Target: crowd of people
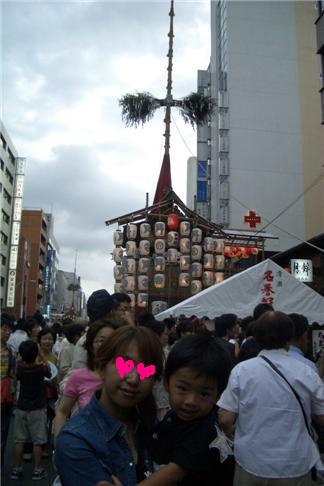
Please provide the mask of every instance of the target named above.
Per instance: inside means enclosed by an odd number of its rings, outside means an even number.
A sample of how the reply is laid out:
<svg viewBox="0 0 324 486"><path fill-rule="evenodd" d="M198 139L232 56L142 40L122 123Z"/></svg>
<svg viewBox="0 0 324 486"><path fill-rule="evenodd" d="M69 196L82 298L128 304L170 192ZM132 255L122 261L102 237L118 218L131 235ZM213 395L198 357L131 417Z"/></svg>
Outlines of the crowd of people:
<svg viewBox="0 0 324 486"><path fill-rule="evenodd" d="M3 464L10 421L14 422L14 466L11 472L11 480L24 478L23 457L32 454L33 462L32 479L36 481L47 477L41 459L53 452L57 476L54 484L65 486L194 486L310 486L324 471L320 456L324 425L324 391L322 367L317 365L309 355L309 325L306 317L298 314L287 315L267 304L258 304L251 316L241 319L230 313L215 317L213 330L196 317L157 321L150 312L134 317L129 296L121 293L111 295L105 290L98 290L91 295L87 303L88 320L66 316L60 321L45 321L39 311L32 317L17 320L4 313L1 318L1 459Z"/></svg>

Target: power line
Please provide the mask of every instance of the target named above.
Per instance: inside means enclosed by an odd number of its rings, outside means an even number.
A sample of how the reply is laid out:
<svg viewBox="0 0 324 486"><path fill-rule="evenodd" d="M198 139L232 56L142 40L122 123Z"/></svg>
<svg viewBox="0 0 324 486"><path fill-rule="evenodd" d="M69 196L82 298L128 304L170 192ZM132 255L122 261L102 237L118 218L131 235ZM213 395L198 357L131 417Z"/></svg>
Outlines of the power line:
<svg viewBox="0 0 324 486"><path fill-rule="evenodd" d="M196 156L195 155L191 150L184 138L180 131L176 122L172 114L172 119L173 123L174 123L179 135L183 142L186 147L192 156Z"/></svg>

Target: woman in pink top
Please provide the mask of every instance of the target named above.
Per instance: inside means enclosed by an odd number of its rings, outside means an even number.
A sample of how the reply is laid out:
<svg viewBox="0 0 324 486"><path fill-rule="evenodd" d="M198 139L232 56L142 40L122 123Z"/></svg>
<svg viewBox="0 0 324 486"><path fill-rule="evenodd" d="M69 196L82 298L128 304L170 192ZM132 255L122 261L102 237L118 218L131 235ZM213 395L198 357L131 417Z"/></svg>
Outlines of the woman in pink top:
<svg viewBox="0 0 324 486"><path fill-rule="evenodd" d="M88 404L94 392L102 386L102 380L94 364L94 358L98 349L104 341L112 335L117 326L112 322L108 321L98 320L92 324L87 333L86 340L84 346L87 351L87 367L76 369L72 371L65 386L63 394L56 411L54 436L56 437L61 428L71 415L73 409L76 405L80 411Z"/></svg>

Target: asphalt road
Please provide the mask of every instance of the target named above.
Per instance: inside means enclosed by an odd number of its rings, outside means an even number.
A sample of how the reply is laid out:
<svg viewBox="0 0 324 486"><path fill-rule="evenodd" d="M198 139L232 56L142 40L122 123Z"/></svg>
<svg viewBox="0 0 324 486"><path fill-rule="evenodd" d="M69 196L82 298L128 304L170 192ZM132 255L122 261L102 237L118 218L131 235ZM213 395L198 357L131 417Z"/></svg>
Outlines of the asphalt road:
<svg viewBox="0 0 324 486"><path fill-rule="evenodd" d="M1 473L1 486L37 486L35 485L43 486L52 486L53 481L56 476L52 462L52 457L44 458L42 466L47 472L47 478L42 480L32 481L31 477L32 477L33 466L32 461L28 462L23 461L23 470L24 474L23 478L16 480L10 480L11 471L13 467L14 463L14 454L13 431L13 421L14 417L12 417L7 443L4 464L2 464ZM50 456L52 455L50 452Z"/></svg>

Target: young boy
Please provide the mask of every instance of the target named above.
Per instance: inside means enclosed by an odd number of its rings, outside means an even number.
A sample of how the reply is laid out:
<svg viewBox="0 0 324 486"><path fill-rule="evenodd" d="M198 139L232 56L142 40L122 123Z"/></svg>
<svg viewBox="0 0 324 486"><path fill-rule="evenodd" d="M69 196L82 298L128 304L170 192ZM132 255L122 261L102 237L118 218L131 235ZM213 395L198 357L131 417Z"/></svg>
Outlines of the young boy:
<svg viewBox="0 0 324 486"><path fill-rule="evenodd" d="M234 460L231 449L220 429L216 428L217 418L215 408L215 404L226 386L232 365L228 351L220 341L207 335L202 334L183 338L175 344L168 356L165 368L164 384L169 394L169 400L172 409L155 428L149 440L149 448L155 462L160 465L172 464L177 465L179 470L183 472L181 480L176 483L182 486L191 486L199 484L206 486L232 486L234 470Z"/></svg>
<svg viewBox="0 0 324 486"><path fill-rule="evenodd" d="M42 446L47 443L46 388L44 377L50 378L51 374L50 370L46 362L39 364L34 363L39 353L38 345L33 340L28 340L21 343L19 347L19 353L21 360L17 366L16 376L20 383L20 390L15 417L14 426L15 456L15 466L12 471L11 479L20 479L22 476L22 458L24 443L31 439L33 444L34 470L32 476L32 480L40 480L46 477L46 472L41 466L42 453L43 451Z"/></svg>

